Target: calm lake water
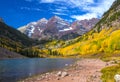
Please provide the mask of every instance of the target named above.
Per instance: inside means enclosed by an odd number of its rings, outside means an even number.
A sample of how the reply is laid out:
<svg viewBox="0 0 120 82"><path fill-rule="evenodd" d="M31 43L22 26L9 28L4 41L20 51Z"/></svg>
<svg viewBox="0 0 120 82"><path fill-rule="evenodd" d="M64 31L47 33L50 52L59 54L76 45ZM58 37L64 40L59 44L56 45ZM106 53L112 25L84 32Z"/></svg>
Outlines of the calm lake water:
<svg viewBox="0 0 120 82"><path fill-rule="evenodd" d="M57 70L65 67L65 64L72 64L77 60L73 59L57 59L56 57L56 59L38 58L35 58L31 59L12 59L0 60L0 82L15 82L21 79L23 79L33 75L35 75L47 72Z"/></svg>

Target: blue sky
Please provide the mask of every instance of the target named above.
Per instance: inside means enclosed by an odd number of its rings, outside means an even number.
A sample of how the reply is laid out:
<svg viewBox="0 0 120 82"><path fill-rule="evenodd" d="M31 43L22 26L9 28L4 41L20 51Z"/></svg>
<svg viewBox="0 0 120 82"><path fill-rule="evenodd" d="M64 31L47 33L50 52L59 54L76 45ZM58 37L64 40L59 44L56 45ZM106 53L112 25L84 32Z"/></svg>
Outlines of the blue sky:
<svg viewBox="0 0 120 82"><path fill-rule="evenodd" d="M36 21L42 18L46 18L48 19L53 16L55 15L59 16L67 21L71 22L75 20L80 20L93 18L100 18L105 11L107 11L115 0L0 0L0 17L2 17L7 24L11 26L16 28L21 26L25 25L30 22Z"/></svg>

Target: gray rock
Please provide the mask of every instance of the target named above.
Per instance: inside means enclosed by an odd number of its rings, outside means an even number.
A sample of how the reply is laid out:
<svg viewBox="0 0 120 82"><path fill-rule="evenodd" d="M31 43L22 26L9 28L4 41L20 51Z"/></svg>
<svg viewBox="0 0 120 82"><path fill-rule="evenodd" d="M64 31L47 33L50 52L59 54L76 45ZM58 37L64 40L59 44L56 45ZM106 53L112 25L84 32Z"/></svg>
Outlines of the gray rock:
<svg viewBox="0 0 120 82"><path fill-rule="evenodd" d="M56 76L59 76L64 77L70 75L66 72L63 72L59 71Z"/></svg>
<svg viewBox="0 0 120 82"><path fill-rule="evenodd" d="M117 73L114 77L114 78L116 82L120 82L120 75L118 74Z"/></svg>
<svg viewBox="0 0 120 82"><path fill-rule="evenodd" d="M62 72L60 70L57 74L57 76L61 76L62 74Z"/></svg>
<svg viewBox="0 0 120 82"><path fill-rule="evenodd" d="M66 72L62 72L61 78L62 77L64 77L70 75Z"/></svg>

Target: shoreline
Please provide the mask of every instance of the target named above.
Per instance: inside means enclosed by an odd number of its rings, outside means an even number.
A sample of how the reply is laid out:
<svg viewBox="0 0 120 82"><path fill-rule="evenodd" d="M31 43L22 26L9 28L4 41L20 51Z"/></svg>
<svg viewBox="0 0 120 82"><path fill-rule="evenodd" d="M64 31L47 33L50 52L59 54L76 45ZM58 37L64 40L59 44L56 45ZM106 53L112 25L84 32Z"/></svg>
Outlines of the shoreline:
<svg viewBox="0 0 120 82"><path fill-rule="evenodd" d="M64 68L60 70L57 70L41 74L35 75L19 81L17 82L101 82L101 78L100 80L102 73L101 74L101 69L102 69L108 66L110 66L113 64L108 64L108 62L105 62L99 59L87 59L81 58L83 59L78 60L73 64L69 66L67 66Z"/></svg>

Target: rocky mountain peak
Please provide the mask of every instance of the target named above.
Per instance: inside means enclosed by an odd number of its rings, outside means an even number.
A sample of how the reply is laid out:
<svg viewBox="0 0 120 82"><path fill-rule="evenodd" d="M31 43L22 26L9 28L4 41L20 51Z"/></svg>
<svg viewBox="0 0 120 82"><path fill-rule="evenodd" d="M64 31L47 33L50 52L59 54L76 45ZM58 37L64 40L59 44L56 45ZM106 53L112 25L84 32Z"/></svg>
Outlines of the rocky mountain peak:
<svg viewBox="0 0 120 82"><path fill-rule="evenodd" d="M70 24L63 19L57 16L55 16L51 17L48 21L46 30L47 34L48 32L51 33L55 33L55 34L59 32L60 31L62 31L66 29L69 29L70 25Z"/></svg>
<svg viewBox="0 0 120 82"><path fill-rule="evenodd" d="M80 20L76 20L76 21L72 23L71 27L74 29L82 29L88 31L93 28L95 24L100 20L96 18L91 18L93 19L88 19Z"/></svg>
<svg viewBox="0 0 120 82"><path fill-rule="evenodd" d="M49 21L45 18L43 18L37 21L38 23L41 22L47 23Z"/></svg>
<svg viewBox="0 0 120 82"><path fill-rule="evenodd" d="M51 17L54 19L64 20L60 17L55 15L56 16Z"/></svg>
<svg viewBox="0 0 120 82"><path fill-rule="evenodd" d="M60 17L58 16L54 16L52 17L48 20L45 18L43 18L39 20L36 22L32 22L18 29L19 30L25 34L32 38L38 39L45 38L57 38L57 39L62 37L63 35L65 39L66 37L69 38L67 37L68 35L70 39L71 37L71 35L73 39L75 35L76 38L76 36L81 35L87 32L88 31L97 23L98 19L94 18L89 20L85 19L87 20L82 20L80 21L78 20L74 22L70 25L71 24ZM70 37L69 35L70 33Z"/></svg>
<svg viewBox="0 0 120 82"><path fill-rule="evenodd" d="M55 15L56 16L51 17L48 21L49 23L49 21L52 22L61 23L59 22L64 22L69 23L65 21L65 20L60 17Z"/></svg>

